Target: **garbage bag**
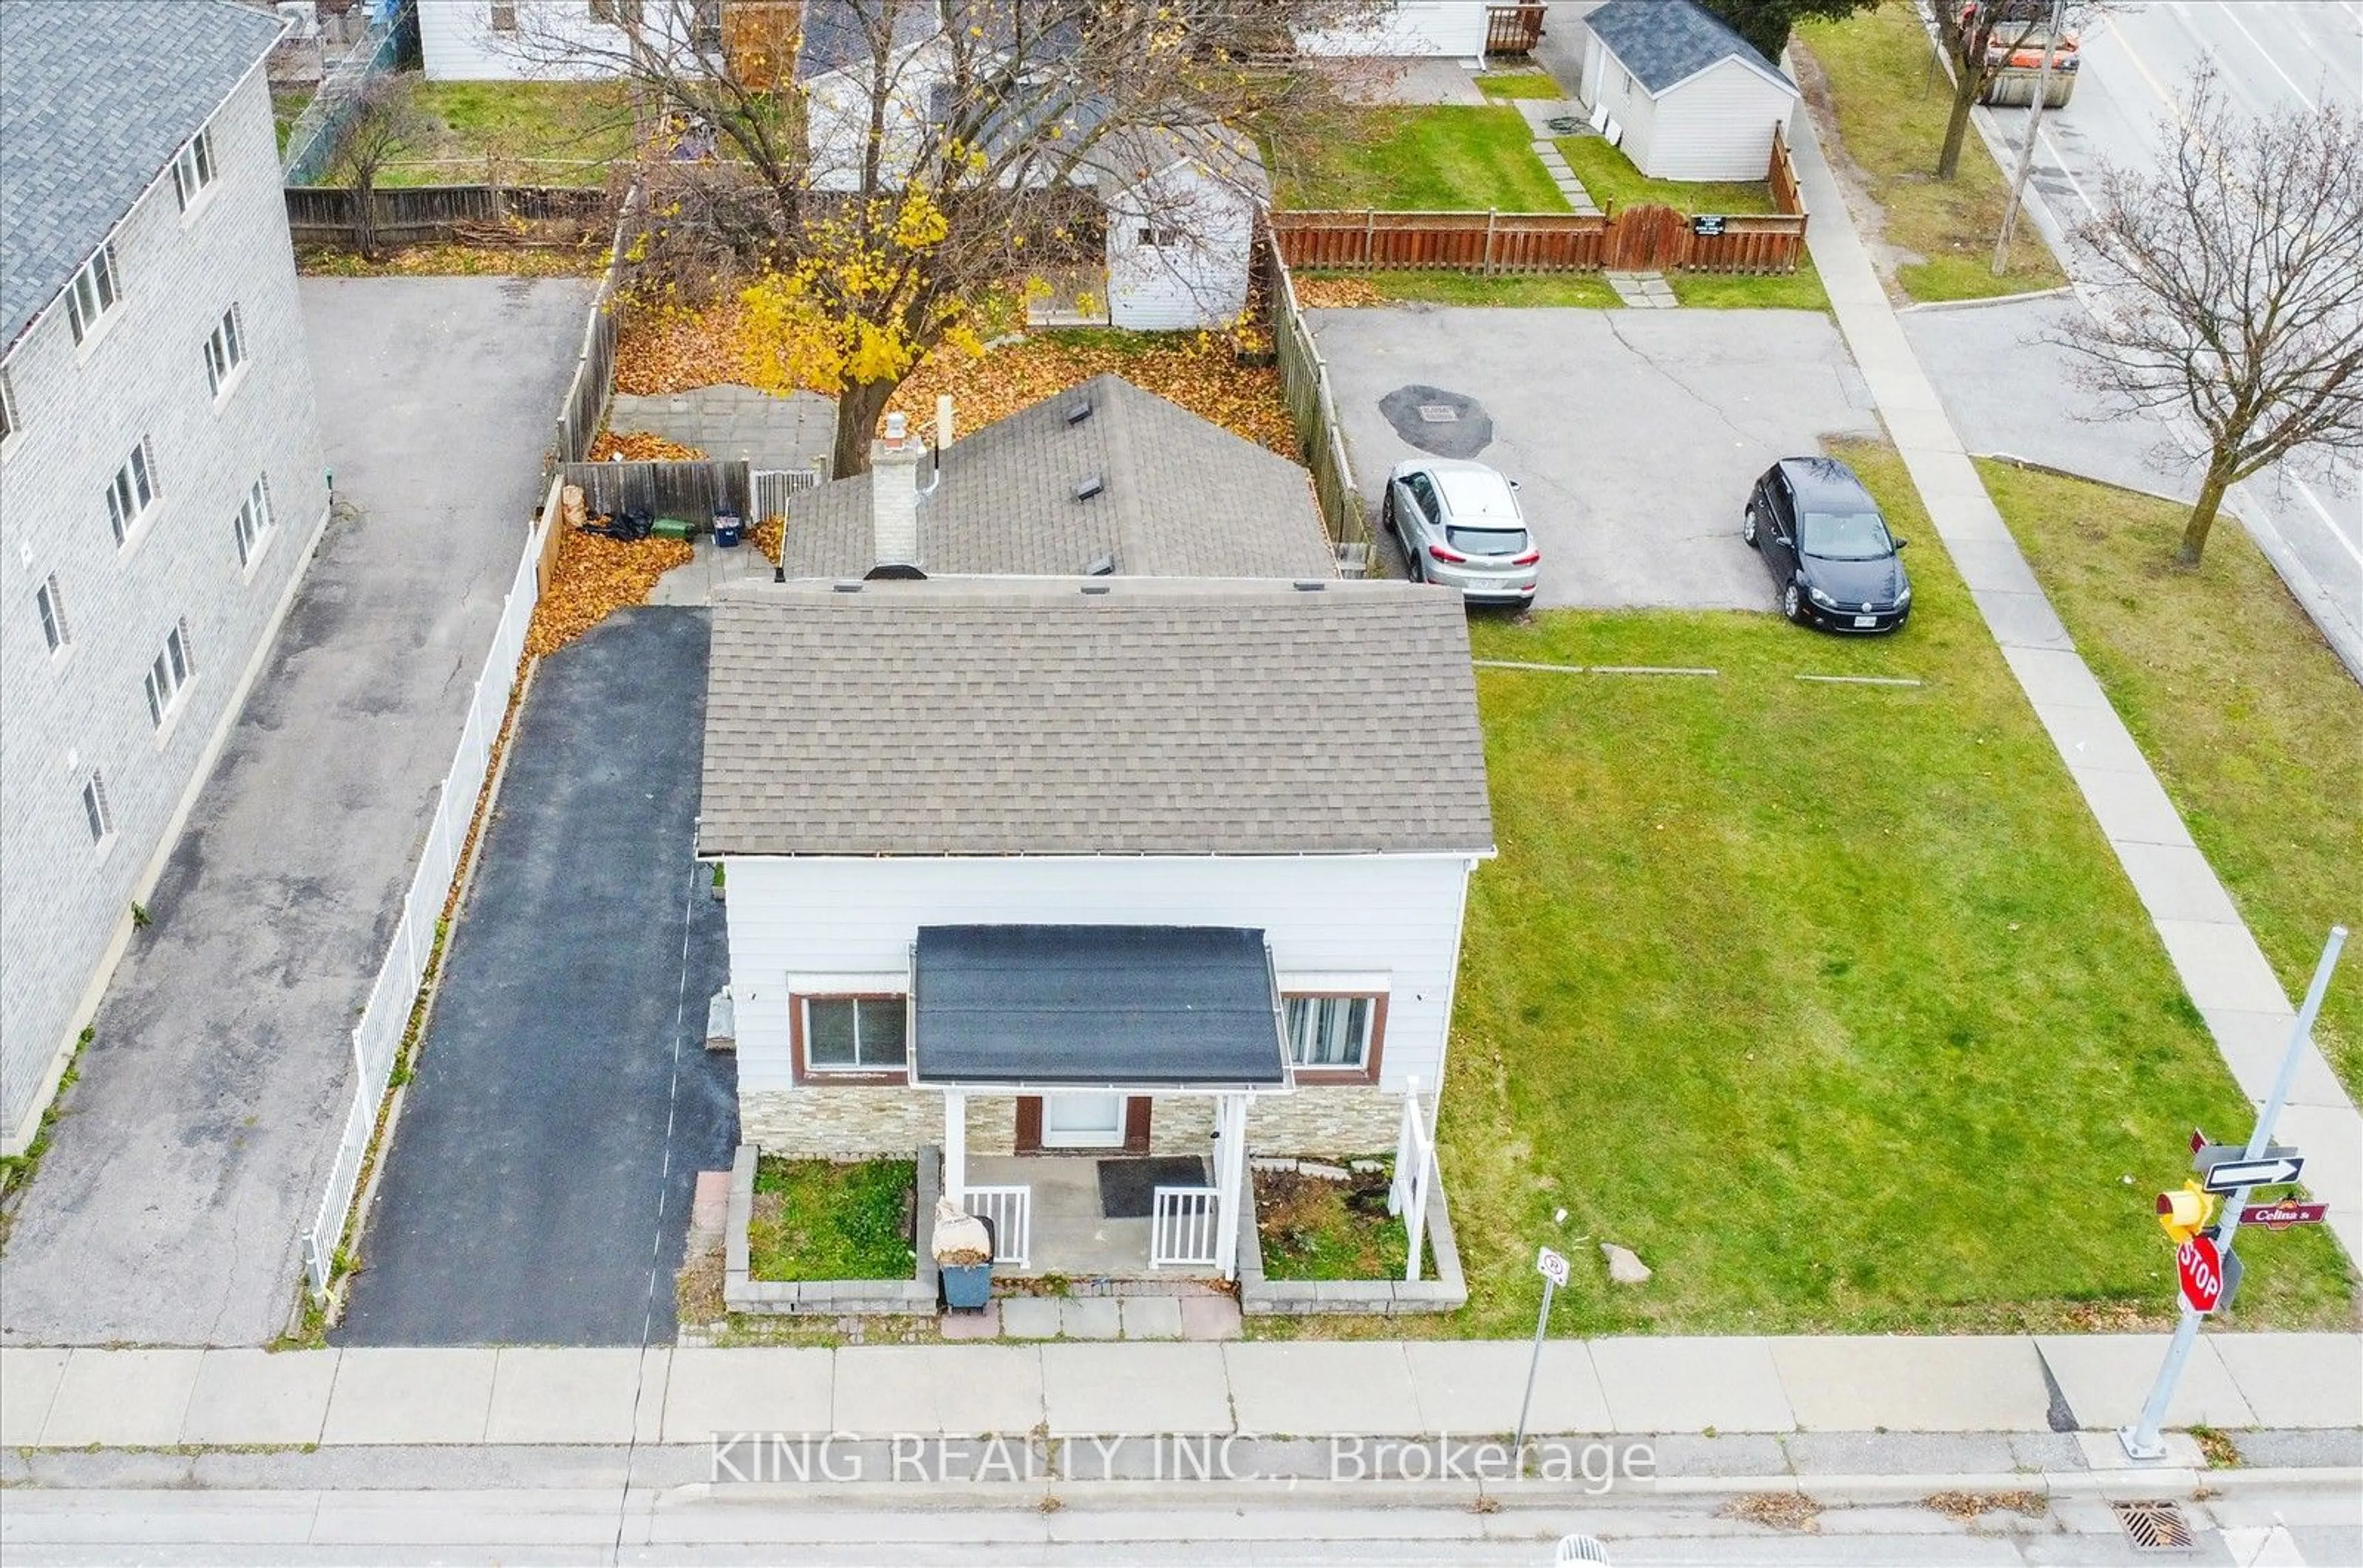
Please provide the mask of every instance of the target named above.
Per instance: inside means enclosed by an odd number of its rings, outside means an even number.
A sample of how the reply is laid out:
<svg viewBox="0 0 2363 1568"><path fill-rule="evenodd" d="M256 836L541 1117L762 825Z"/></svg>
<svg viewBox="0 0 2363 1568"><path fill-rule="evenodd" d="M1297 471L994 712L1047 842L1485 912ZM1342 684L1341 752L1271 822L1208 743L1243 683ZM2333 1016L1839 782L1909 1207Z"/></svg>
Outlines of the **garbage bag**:
<svg viewBox="0 0 2363 1568"><path fill-rule="evenodd" d="M939 1265L971 1266L991 1262L993 1251L990 1231L982 1219L966 1212L949 1196L939 1197L936 1208L931 1253Z"/></svg>

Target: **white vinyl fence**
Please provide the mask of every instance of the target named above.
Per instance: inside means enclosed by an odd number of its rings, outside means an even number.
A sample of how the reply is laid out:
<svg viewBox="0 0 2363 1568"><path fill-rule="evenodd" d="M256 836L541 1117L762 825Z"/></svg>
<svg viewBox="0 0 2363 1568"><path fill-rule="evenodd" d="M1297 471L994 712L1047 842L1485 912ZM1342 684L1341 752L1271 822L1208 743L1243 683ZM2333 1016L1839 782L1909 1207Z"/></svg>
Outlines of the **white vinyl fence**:
<svg viewBox="0 0 2363 1568"><path fill-rule="evenodd" d="M1151 1269L1173 1266L1214 1266L1218 1263L1221 1209L1220 1194L1213 1187L1159 1186L1154 1188L1150 1262Z"/></svg>
<svg viewBox="0 0 2363 1568"><path fill-rule="evenodd" d="M1388 1198L1389 1212L1403 1218L1408 1240L1405 1282L1420 1280L1429 1193L1437 1174L1433 1127L1421 1105L1416 1076L1406 1081L1392 1179Z"/></svg>
<svg viewBox="0 0 2363 1568"><path fill-rule="evenodd" d="M528 533L494 641L477 680L465 727L438 800L435 816L386 958L351 1038L357 1073L353 1104L318 1212L302 1241L305 1271L315 1293L327 1292L337 1250L352 1208L363 1162L436 938L436 927L449 894L517 676L528 626L538 597L538 570L549 528L559 526L554 497L538 525Z"/></svg>
<svg viewBox="0 0 2363 1568"><path fill-rule="evenodd" d="M994 1242L993 1263L1024 1269L1030 1263L1030 1184L967 1186L961 1196L968 1213L988 1221Z"/></svg>

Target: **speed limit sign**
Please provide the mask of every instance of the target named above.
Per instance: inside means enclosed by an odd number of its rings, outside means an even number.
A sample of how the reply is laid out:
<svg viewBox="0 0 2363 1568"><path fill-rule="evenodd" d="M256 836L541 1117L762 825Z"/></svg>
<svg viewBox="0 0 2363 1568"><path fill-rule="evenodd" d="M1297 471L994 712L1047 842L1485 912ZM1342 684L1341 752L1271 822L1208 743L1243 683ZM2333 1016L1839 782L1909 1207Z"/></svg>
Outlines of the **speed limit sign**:
<svg viewBox="0 0 2363 1568"><path fill-rule="evenodd" d="M1539 1248L1537 1262L1537 1272L1555 1287L1565 1287L1570 1279L1570 1263L1565 1256L1548 1247Z"/></svg>

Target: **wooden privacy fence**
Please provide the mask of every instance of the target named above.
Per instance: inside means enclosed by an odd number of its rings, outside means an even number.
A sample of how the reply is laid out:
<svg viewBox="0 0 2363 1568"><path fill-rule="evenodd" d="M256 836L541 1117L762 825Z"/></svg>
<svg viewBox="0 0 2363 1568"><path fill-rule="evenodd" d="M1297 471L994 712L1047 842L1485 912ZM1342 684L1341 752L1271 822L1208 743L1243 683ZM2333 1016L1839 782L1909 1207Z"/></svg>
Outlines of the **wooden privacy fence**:
<svg viewBox="0 0 2363 1568"><path fill-rule="evenodd" d="M612 395L620 309L619 288L630 227L645 197L637 185L627 195L616 220L605 274L590 308L577 363L557 417L553 441L545 460L545 471L558 464L584 462L607 413Z"/></svg>
<svg viewBox="0 0 2363 1568"><path fill-rule="evenodd" d="M1283 397L1313 476L1317 503L1343 562L1368 561L1371 538L1343 437L1328 372L1301 313L1282 249L1269 231L1259 239Z"/></svg>
<svg viewBox="0 0 2363 1568"><path fill-rule="evenodd" d="M377 235L383 243L400 244L449 240L457 226L471 223L500 223L514 219L605 223L615 204L606 190L598 187L455 185L381 188L372 193ZM293 240L297 246L355 244L359 236L357 195L344 187L287 186L283 192Z"/></svg>
<svg viewBox="0 0 2363 1568"><path fill-rule="evenodd" d="M608 515L632 512L704 522L718 511L727 511L752 521L749 464L738 459L693 462L565 462L559 471L562 484L582 486L590 513Z"/></svg>
<svg viewBox="0 0 2363 1568"><path fill-rule="evenodd" d="M1541 3L1488 6L1485 53L1490 54L1525 54L1533 51L1543 33L1545 7Z"/></svg>

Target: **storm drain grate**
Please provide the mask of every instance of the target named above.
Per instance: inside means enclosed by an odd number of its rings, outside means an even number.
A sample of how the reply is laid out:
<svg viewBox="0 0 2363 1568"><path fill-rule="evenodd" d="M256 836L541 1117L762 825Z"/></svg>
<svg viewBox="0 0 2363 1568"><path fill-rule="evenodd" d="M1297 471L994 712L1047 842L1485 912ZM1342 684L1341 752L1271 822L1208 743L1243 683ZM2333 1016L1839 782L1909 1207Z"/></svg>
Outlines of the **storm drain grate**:
<svg viewBox="0 0 2363 1568"><path fill-rule="evenodd" d="M2191 1525L2175 1502L2159 1500L2117 1502L2113 1506L2122 1526L2136 1550L2159 1551L2186 1549L2193 1546L2194 1539Z"/></svg>
<svg viewBox="0 0 2363 1568"><path fill-rule="evenodd" d="M1418 415L1423 423L1433 424L1456 423L1459 421L1459 411L1452 405L1430 404L1418 405Z"/></svg>

